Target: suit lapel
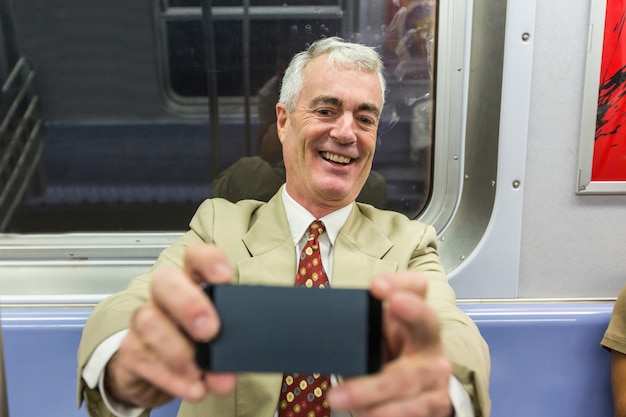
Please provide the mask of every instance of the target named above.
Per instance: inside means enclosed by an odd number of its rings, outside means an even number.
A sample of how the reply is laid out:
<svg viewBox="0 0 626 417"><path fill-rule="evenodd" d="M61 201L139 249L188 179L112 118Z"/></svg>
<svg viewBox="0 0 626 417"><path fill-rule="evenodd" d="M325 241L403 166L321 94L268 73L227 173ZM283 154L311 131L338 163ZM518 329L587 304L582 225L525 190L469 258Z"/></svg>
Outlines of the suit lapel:
<svg viewBox="0 0 626 417"><path fill-rule="evenodd" d="M385 272L393 272L397 270L397 262L381 259L390 250L393 244L376 226L370 219L364 216L356 203L344 226L340 232L335 243L333 260L332 286L336 288L367 288L373 276Z"/></svg>
<svg viewBox="0 0 626 417"><path fill-rule="evenodd" d="M287 220L282 203L282 196L280 191L264 206L259 210L259 214L251 228L241 239L249 252L250 258L241 259L238 263L239 275L239 284L248 285L293 286L295 281L296 261L296 255ZM272 417L277 406L282 380L282 374L242 374L237 376L237 417L254 417L263 416Z"/></svg>
<svg viewBox="0 0 626 417"><path fill-rule="evenodd" d="M237 376L237 394L236 417L273 417L278 403L279 396L282 379L282 374L241 374Z"/></svg>
<svg viewBox="0 0 626 417"><path fill-rule="evenodd" d="M251 257L238 261L239 275L239 283L245 285L263 285L292 286L295 280L296 262L296 255L287 220L282 203L282 197L280 191L261 209L258 217L250 229L241 239L249 252Z"/></svg>

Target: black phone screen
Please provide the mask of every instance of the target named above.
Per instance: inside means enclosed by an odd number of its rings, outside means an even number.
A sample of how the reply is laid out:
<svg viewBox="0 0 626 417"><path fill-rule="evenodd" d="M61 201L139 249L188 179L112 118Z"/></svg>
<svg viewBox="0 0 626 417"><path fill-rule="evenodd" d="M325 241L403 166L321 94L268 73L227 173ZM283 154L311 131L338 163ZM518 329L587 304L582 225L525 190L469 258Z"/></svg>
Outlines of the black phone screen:
<svg viewBox="0 0 626 417"><path fill-rule="evenodd" d="M380 301L371 296L368 290L320 288L220 285L208 285L203 289L211 299L216 308L221 321L220 331L215 339L209 342L197 344L196 359L199 366L206 370L221 372L270 372L331 373L345 375L361 375L379 371L382 360L382 306Z"/></svg>

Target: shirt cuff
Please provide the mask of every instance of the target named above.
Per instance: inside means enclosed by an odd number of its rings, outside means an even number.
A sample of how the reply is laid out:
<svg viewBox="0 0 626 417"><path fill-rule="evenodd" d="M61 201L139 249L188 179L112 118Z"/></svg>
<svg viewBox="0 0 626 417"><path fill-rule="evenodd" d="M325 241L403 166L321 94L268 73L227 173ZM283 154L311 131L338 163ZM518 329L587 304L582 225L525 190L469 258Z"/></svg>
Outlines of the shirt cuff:
<svg viewBox="0 0 626 417"><path fill-rule="evenodd" d="M111 413L118 417L138 417L146 410L142 408L129 407L115 401L108 396L104 386L104 381L106 366L112 356L116 353L128 331L122 330L106 339L98 346L90 358L83 370L82 377L89 388L94 389L97 387L104 403Z"/></svg>
<svg viewBox="0 0 626 417"><path fill-rule="evenodd" d="M473 406L469 395L462 385L455 376L452 375L450 378L449 387L449 393L455 414L453 415L456 417L474 417Z"/></svg>

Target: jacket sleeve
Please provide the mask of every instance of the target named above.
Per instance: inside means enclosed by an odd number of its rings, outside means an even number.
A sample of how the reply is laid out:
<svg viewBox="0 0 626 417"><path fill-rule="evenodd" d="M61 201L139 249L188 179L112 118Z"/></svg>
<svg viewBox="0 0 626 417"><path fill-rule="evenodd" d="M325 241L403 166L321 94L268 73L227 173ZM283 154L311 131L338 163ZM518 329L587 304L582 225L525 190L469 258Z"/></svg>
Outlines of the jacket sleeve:
<svg viewBox="0 0 626 417"><path fill-rule="evenodd" d="M154 270L165 267L182 267L185 248L194 242L209 241L211 235L209 231L202 232L193 226L199 224L197 218L202 217L206 224L213 216L212 203L208 199L199 209L192 221L192 228L178 239L169 247L162 251L152 268L147 274L136 277L131 281L126 289L106 298L96 305L84 327L77 354L78 365L77 374L78 406L81 407L83 400L87 403L86 407L91 416L111 416L101 398L97 389L90 389L82 379L83 370L94 351L102 342L115 333L128 328L131 318L135 311L147 301L150 295L150 288L151 276Z"/></svg>
<svg viewBox="0 0 626 417"><path fill-rule="evenodd" d="M490 358L489 349L478 328L471 318L464 313L457 305L455 292L449 283L439 259L437 248L435 229L427 225L421 240L413 254L409 268L418 270L424 274L428 280L427 302L434 308L441 322L441 334L446 355L452 364L454 374L469 394L473 404L475 416L486 417L490 415L491 405L488 389L490 373Z"/></svg>

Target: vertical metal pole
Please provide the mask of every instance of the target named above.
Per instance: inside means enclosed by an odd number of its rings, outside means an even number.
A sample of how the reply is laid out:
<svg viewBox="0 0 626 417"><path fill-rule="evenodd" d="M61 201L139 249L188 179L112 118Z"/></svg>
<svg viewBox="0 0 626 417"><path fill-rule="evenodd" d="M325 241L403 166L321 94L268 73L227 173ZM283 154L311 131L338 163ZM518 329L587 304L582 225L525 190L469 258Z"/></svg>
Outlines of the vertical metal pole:
<svg viewBox="0 0 626 417"><path fill-rule="evenodd" d="M9 417L8 410L8 402L6 384L5 370L4 363L4 359L2 339L2 331L0 326L0 416L5 417Z"/></svg>
<svg viewBox="0 0 626 417"><path fill-rule="evenodd" d="M252 154L251 142L250 113L250 99L251 93L250 70L250 13L249 15L250 4L250 0L243 0L242 34L243 60L242 58L243 76L244 100L245 124L246 155L249 156Z"/></svg>
<svg viewBox="0 0 626 417"><path fill-rule="evenodd" d="M207 71L208 103L209 108L210 136L211 146L213 154L213 177L217 176L221 170L220 163L220 154L221 152L219 130L219 120L218 99L216 75L217 69L215 53L215 40L212 13L212 0L202 0L202 8L204 35L204 42Z"/></svg>
<svg viewBox="0 0 626 417"><path fill-rule="evenodd" d="M346 39L348 39L358 30L362 30L366 25L367 20L365 17L365 7L360 7L362 2L354 2L350 1L344 2L340 0L338 4L343 13L341 19L340 35Z"/></svg>
<svg viewBox="0 0 626 417"><path fill-rule="evenodd" d="M0 0L0 39L3 40L3 51L0 51L0 55L4 54L6 61L4 64L9 71L15 66L20 56L17 49L16 37L11 7L9 0Z"/></svg>

